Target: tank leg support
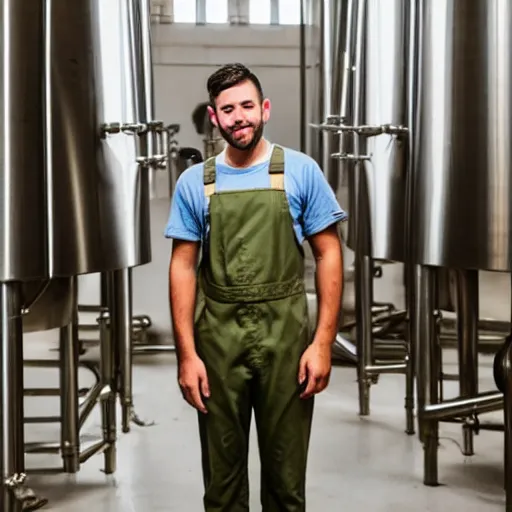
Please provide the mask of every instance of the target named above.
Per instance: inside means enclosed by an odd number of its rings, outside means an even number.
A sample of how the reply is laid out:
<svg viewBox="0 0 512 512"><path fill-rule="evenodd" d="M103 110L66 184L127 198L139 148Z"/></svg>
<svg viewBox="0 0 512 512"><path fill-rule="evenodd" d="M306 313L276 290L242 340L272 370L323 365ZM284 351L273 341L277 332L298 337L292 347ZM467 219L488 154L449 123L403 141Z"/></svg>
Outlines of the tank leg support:
<svg viewBox="0 0 512 512"><path fill-rule="evenodd" d="M414 409L415 405L414 394L414 360L410 350L405 360L406 366L406 371L405 375L406 383L405 410L406 418L406 434L411 435L415 435L415 422Z"/></svg>
<svg viewBox="0 0 512 512"><path fill-rule="evenodd" d="M375 364L375 358L372 311L373 299L373 266L371 257L358 255L356 251L355 268L355 304L357 351L357 372L359 396L359 416L366 416L370 415L370 391L371 385L377 383L379 375L390 373L406 375L406 396L405 400L406 414L406 433L414 433L414 400L413 385L412 362L406 352L401 361L391 361L386 364L381 363Z"/></svg>
<svg viewBox="0 0 512 512"><path fill-rule="evenodd" d="M107 315L101 315L98 321L100 325L100 341L101 361L100 365L101 381L105 390L101 402L101 412L103 436L103 440L105 448L104 454L105 474L113 474L116 470L116 440L117 436L116 419L116 399L117 393L115 374L115 353L112 334L110 327L110 320Z"/></svg>
<svg viewBox="0 0 512 512"><path fill-rule="evenodd" d="M61 450L64 472L72 474L78 472L80 468L79 455L79 412L78 389L78 340L76 336L76 325L74 322L60 329L60 348L61 414L62 421L61 434Z"/></svg>
<svg viewBox="0 0 512 512"><path fill-rule="evenodd" d="M356 254L355 265L355 284L356 321L357 341L358 345L357 350L358 356L357 367L359 391L359 415L366 416L370 415L370 389L372 381L372 377L366 370L373 363L372 350L372 322L371 309L373 301L373 281L372 262L369 257Z"/></svg>
<svg viewBox="0 0 512 512"><path fill-rule="evenodd" d="M426 406L438 403L439 397L438 366L439 368L438 353L435 347L436 341L437 324L435 314L435 285L434 276L431 269L423 266L417 267L416 279L417 287L415 313L415 338L418 344L416 352L418 399L418 416L420 439L424 448L424 485L434 486L438 485L438 457L439 427L437 419L425 419L422 414Z"/></svg>
<svg viewBox="0 0 512 512"><path fill-rule="evenodd" d="M2 512L21 512L38 509L47 504L46 499L36 496L34 492L25 485L24 421L23 352L23 340L21 284L16 282L0 283L0 314L2 346L1 352L1 363L2 377L0 384L2 403L2 415L0 421L0 442L2 443L0 455L2 474L2 488L1 507Z"/></svg>
<svg viewBox="0 0 512 512"><path fill-rule="evenodd" d="M416 348L414 342L414 313L416 305L414 300L415 294L413 266L407 263L404 266L404 279L406 306L405 333L406 339L407 353L405 361L406 363L405 383L406 391L405 400L406 422L406 434L411 435L415 435L415 388L416 366Z"/></svg>
<svg viewBox="0 0 512 512"><path fill-rule="evenodd" d="M460 397L465 398L475 397L478 392L478 334L479 298L478 271L457 270L457 320L459 353L459 375ZM474 454L474 430L469 422L463 426L463 455L470 456Z"/></svg>
<svg viewBox="0 0 512 512"><path fill-rule="evenodd" d="M131 273L130 269L122 269L112 272L111 291L111 329L116 349L116 369L121 406L122 424L122 430L126 433L130 431L130 419L133 407L132 380L132 360L131 347L132 343L131 334L132 307L131 284Z"/></svg>
<svg viewBox="0 0 512 512"><path fill-rule="evenodd" d="M116 349L116 371L118 382L121 405L122 423L122 431L127 434L130 430L130 423L133 422L139 426L149 426L154 423L146 423L139 418L134 410L133 399L132 376L133 371L132 322L133 313L132 308L132 280L131 269L126 268L119 270L113 271L111 275L110 308L112 321L111 325L112 333Z"/></svg>
<svg viewBox="0 0 512 512"><path fill-rule="evenodd" d="M78 376L79 354L78 325L77 296L77 278L73 279L73 317L71 322L60 329L59 337L60 391L61 421L61 450L64 472L72 474L78 472L80 468L79 454L80 450L79 429L79 401Z"/></svg>

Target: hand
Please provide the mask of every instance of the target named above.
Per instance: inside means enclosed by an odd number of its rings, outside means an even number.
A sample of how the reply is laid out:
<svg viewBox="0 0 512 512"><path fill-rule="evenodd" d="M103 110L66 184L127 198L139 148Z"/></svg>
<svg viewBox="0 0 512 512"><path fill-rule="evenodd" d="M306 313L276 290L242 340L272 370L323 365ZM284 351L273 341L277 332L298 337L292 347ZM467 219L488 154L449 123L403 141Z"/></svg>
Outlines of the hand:
<svg viewBox="0 0 512 512"><path fill-rule="evenodd" d="M193 407L202 413L207 414L207 410L203 401L202 396L208 398L210 394L206 369L202 360L196 354L179 362L179 369L178 382L185 400Z"/></svg>
<svg viewBox="0 0 512 512"><path fill-rule="evenodd" d="M306 399L324 390L327 386L329 382L331 370L331 361L332 355L331 350L331 346L327 344L323 345L312 343L306 350L302 356L299 367L299 384L304 384L307 380L307 386L300 396L302 399Z"/></svg>

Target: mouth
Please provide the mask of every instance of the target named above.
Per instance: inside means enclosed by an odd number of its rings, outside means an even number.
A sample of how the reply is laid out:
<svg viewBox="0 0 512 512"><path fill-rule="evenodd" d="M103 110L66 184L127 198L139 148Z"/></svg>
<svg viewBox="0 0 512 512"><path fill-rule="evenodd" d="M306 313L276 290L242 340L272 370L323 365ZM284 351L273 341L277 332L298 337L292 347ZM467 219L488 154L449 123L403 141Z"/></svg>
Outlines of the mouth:
<svg viewBox="0 0 512 512"><path fill-rule="evenodd" d="M236 136L242 136L250 133L250 132L252 128L251 126L242 126L244 127L239 127L232 130L232 134Z"/></svg>

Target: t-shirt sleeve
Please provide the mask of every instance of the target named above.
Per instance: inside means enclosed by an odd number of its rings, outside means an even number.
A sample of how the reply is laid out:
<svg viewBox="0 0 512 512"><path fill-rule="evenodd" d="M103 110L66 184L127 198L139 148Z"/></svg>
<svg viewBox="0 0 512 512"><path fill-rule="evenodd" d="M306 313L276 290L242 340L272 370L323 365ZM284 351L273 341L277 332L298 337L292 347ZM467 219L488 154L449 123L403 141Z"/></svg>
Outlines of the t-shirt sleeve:
<svg viewBox="0 0 512 512"><path fill-rule="evenodd" d="M316 162L312 159L304 168L303 180L303 227L305 236L308 237L320 232L335 223L346 220L348 216L344 210L340 207L333 190L326 179L324 174Z"/></svg>
<svg viewBox="0 0 512 512"><path fill-rule="evenodd" d="M203 226L202 203L203 197L201 196L202 188L196 186L194 177L191 173L186 172L177 180L171 204L170 212L164 234L166 238L171 238L190 241L201 241L202 237L202 224Z"/></svg>

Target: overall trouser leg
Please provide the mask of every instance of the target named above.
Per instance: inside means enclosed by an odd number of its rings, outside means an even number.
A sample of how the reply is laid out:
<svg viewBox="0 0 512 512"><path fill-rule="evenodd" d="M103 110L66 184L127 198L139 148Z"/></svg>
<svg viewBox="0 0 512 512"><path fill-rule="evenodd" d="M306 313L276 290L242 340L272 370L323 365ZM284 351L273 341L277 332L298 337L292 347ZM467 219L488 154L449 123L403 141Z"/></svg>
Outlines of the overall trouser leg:
<svg viewBox="0 0 512 512"><path fill-rule="evenodd" d="M300 295L281 301L276 301L268 305L273 309L277 308L280 313L280 320L271 326L271 335L266 341L267 360L269 364L261 367L252 385L252 393L259 443L261 463L261 502L263 512L304 512L306 508L305 491L307 460L314 404L314 398L304 400L300 398L301 389L298 380L300 358L310 342L307 328L298 331L299 324L295 318L307 313L306 298Z"/></svg>
<svg viewBox="0 0 512 512"><path fill-rule="evenodd" d="M244 512L249 510L249 488L247 466L248 461L249 435L252 409L251 405L250 386L251 372L244 363L243 347L239 338L230 326L231 308L217 305L220 311L216 315L220 322L212 324L199 321L196 326L197 330L196 342L198 354L206 366L211 396L205 400L208 414L199 413L199 428L201 444L204 485L204 511L209 512ZM209 315L216 305L211 304L202 315ZM215 335L217 328L223 330L223 336Z"/></svg>

